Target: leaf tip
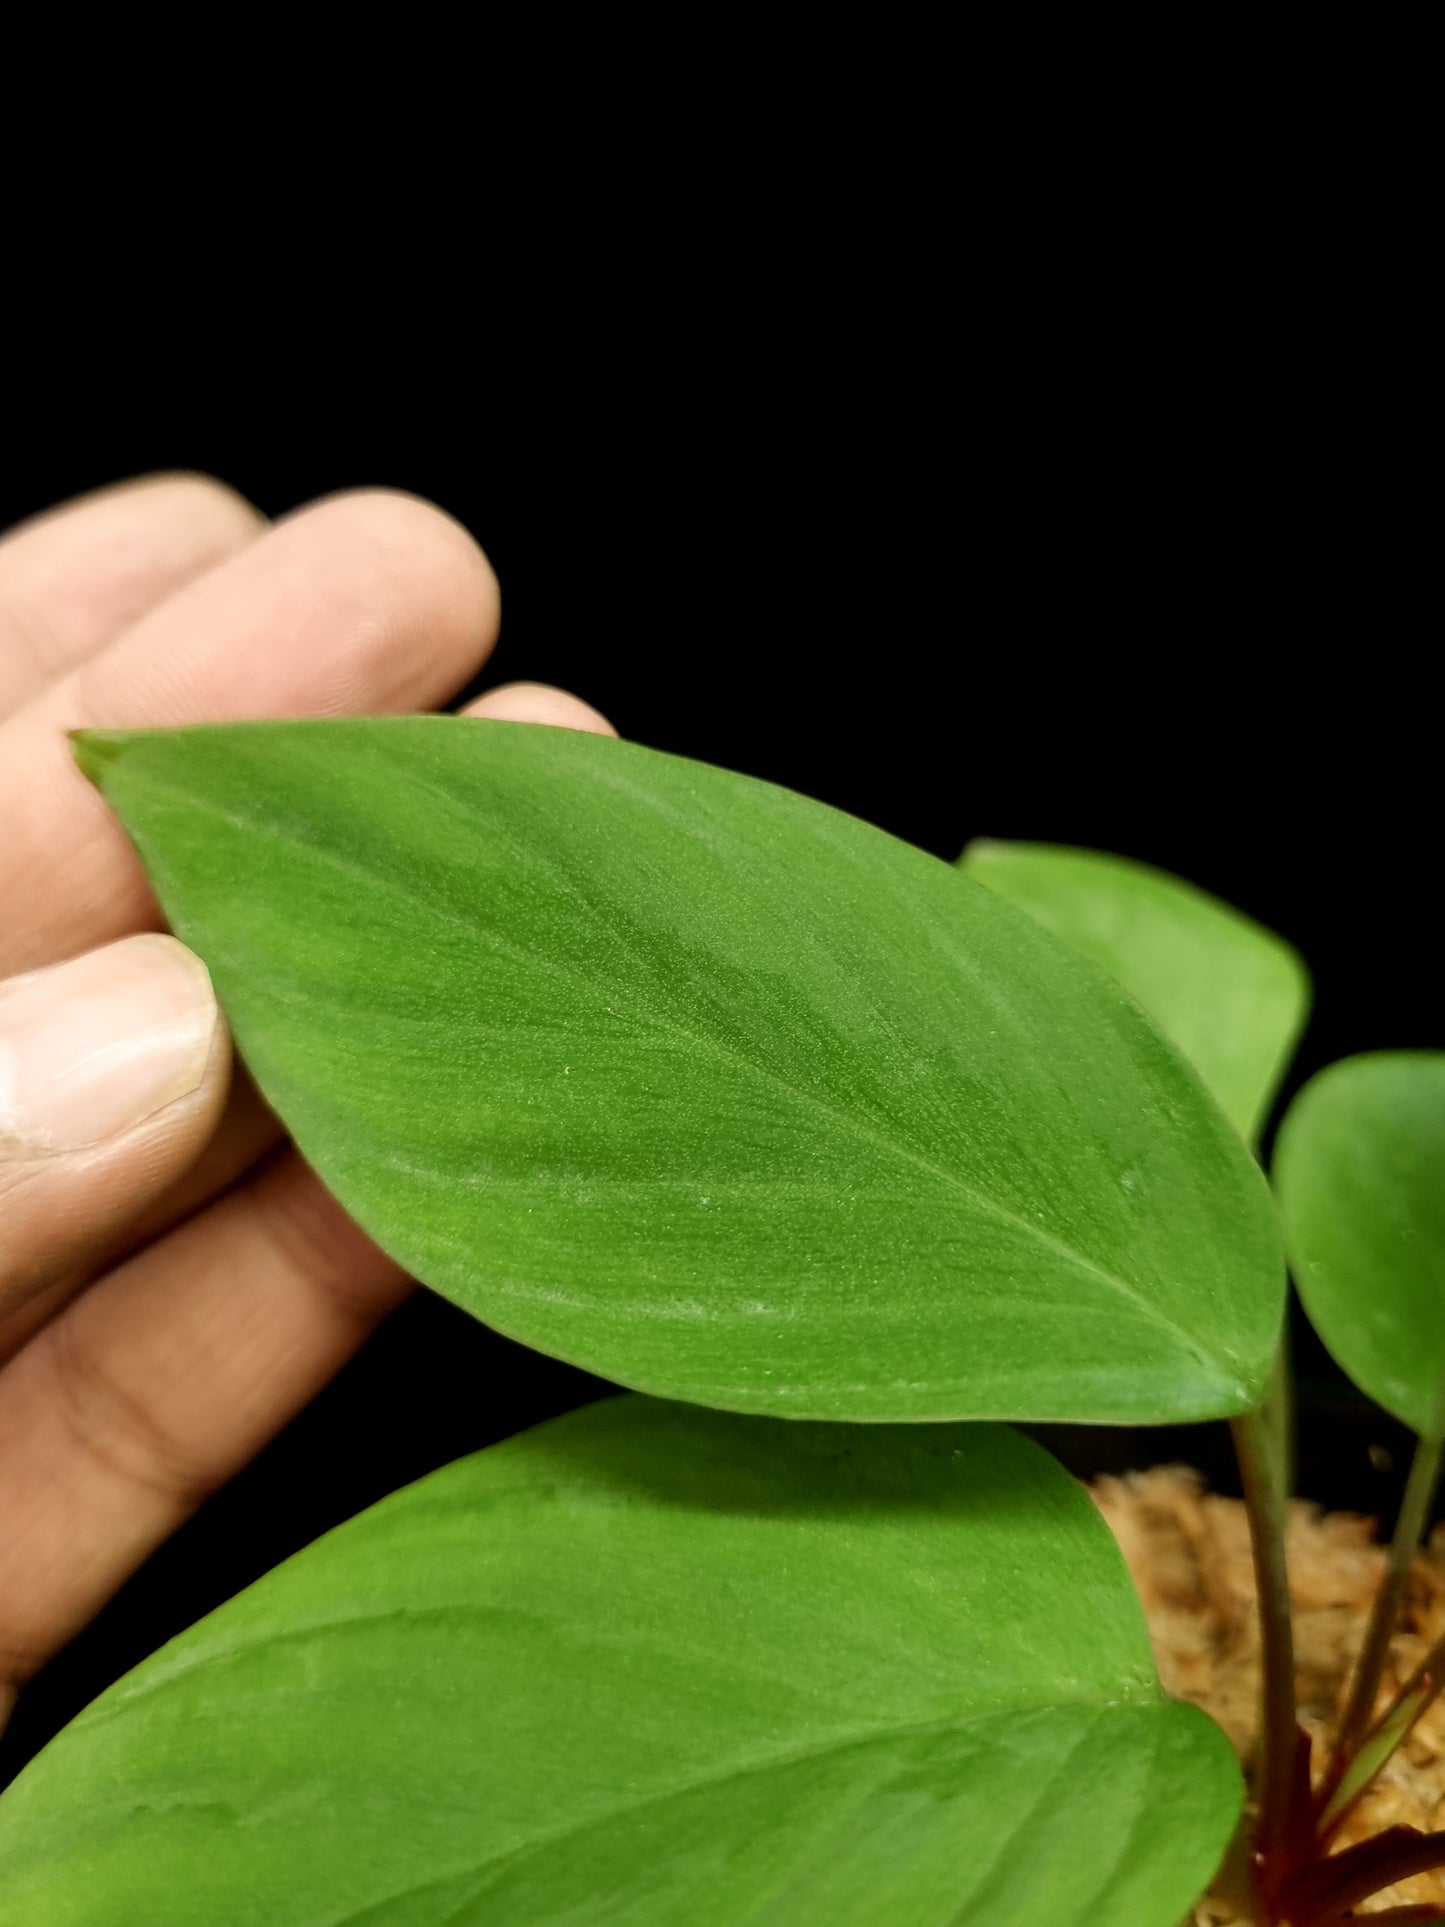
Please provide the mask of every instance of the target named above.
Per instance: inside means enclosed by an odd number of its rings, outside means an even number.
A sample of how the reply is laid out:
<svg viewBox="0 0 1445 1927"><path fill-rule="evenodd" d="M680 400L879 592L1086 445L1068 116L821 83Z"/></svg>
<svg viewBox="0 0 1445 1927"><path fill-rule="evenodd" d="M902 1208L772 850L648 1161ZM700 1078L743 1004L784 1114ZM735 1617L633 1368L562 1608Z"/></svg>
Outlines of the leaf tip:
<svg viewBox="0 0 1445 1927"><path fill-rule="evenodd" d="M1001 839L985 836L971 838L954 861L954 867L966 871L973 862L980 861L987 861L996 851L1004 846Z"/></svg>
<svg viewBox="0 0 1445 1927"><path fill-rule="evenodd" d="M122 732L81 729L68 732L74 759L87 778L98 787L103 788L105 772L118 760L124 748L125 736Z"/></svg>

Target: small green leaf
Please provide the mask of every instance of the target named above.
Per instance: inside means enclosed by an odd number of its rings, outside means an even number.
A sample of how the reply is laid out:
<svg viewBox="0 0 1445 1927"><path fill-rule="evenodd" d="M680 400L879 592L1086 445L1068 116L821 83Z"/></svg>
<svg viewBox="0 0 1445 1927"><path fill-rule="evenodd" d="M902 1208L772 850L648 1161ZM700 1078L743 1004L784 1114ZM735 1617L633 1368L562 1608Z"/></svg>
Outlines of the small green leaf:
<svg viewBox="0 0 1445 1927"><path fill-rule="evenodd" d="M1281 1127L1275 1151L1274 1175L1298 1290L1312 1323L1338 1364L1365 1393L1422 1436L1438 1442L1445 1433L1445 1052L1371 1053L1343 1060L1318 1074L1295 1099Z"/></svg>
<svg viewBox="0 0 1445 1927"><path fill-rule="evenodd" d="M1138 1604L1108 1531L1083 1491L1037 1446L1002 1428L812 1426L732 1418L648 1400L618 1397L457 1463L339 1528L162 1650L83 1713L0 1800L0 1921L7 1927L252 1927L806 1927L1171 1927L1209 1880L1239 1814L1240 1776L1227 1741L1201 1712L1160 1695Z"/></svg>
<svg viewBox="0 0 1445 1927"><path fill-rule="evenodd" d="M1300 958L1283 940L1224 903L1176 877L1137 862L1092 851L1040 844L979 840L970 845L959 862L967 875L995 890L1106 968L1189 1058L1245 1140L1254 1144L1307 1015L1310 983Z"/></svg>
<svg viewBox="0 0 1445 1927"><path fill-rule="evenodd" d="M176 931L207 960L251 1069L310 1160L367 1231L419 1277L511 1335L641 1389L733 1409L872 1420L986 1417L1139 1422L1204 1418L1246 1409L1261 1393L1281 1313L1284 1263L1264 1182L1187 1067L1105 975L950 867L842 814L748 778L610 740L547 728L435 718L235 726L82 738L79 755L129 828Z"/></svg>

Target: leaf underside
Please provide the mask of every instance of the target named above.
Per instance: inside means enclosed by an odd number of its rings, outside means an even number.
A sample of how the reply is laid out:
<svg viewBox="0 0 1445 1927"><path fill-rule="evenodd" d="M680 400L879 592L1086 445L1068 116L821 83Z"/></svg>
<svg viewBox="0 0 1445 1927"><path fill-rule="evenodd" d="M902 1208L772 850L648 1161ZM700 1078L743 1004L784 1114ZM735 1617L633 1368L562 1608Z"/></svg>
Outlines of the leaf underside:
<svg viewBox="0 0 1445 1927"><path fill-rule="evenodd" d="M1241 1786L1229 1743L1202 1713L1160 1696L1141 1615L1116 1547L1090 1501L1043 1451L1002 1427L798 1427L622 1396L448 1467L342 1526L162 1650L95 1703L29 1767L0 1804L0 1922L6 1927L154 1927L158 1921L270 1927L738 1927L958 1927L1170 1927L1208 1881L1238 1814Z"/></svg>
<svg viewBox="0 0 1445 1927"><path fill-rule="evenodd" d="M851 818L755 780L614 741L549 728L437 718L262 724L81 738L77 754L128 826L175 930L207 960L247 1061L307 1157L366 1229L417 1276L512 1336L641 1389L738 1410L873 1420L990 1417L1140 1422L1203 1418L1245 1409L1262 1390L1282 1305L1282 1262L1264 1184L1190 1069L1103 973L953 869Z"/></svg>

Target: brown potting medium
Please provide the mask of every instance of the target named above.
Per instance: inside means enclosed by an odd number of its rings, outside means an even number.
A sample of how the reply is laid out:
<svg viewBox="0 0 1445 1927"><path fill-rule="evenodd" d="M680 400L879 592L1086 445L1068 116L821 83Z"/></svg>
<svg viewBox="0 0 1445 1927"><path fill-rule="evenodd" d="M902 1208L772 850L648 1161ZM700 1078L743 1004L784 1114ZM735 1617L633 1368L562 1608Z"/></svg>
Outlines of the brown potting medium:
<svg viewBox="0 0 1445 1927"><path fill-rule="evenodd" d="M1220 1724L1244 1760L1249 1758L1258 1721L1259 1636L1247 1519L1242 1501L1207 1493L1200 1476L1185 1467L1098 1478L1089 1489L1122 1549L1141 1597L1163 1685L1168 1691L1201 1707ZM1385 1558L1373 1520L1296 1501L1291 1504L1286 1541L1293 1606L1300 1720L1314 1740L1318 1768L1366 1628ZM1435 1701L1339 1830L1341 1849L1397 1824L1429 1830L1445 1827L1445 1701ZM1381 1710L1445 1629L1445 1530L1442 1526L1415 1561L1379 1702ZM1406 1903L1445 1902L1445 1871L1404 1882L1360 1905L1361 1916ZM1240 1917L1223 1904L1206 1898L1195 1911L1196 1927L1234 1927Z"/></svg>

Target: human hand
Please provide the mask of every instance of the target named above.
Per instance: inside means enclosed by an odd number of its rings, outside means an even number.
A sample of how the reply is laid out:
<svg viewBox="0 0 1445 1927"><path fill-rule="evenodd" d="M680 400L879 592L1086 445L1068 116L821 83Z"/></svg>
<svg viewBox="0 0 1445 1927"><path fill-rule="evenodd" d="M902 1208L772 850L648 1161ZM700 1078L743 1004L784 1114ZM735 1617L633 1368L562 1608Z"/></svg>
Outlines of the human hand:
<svg viewBox="0 0 1445 1927"><path fill-rule="evenodd" d="M20 1685L86 1623L151 1551L293 1416L412 1287L310 1175L232 1056L203 964L169 936L122 831L72 763L66 731L270 717L402 712L443 703L490 654L500 618L497 585L485 557L458 524L415 498L373 491L327 499L269 529L240 497L204 478L160 477L84 499L25 525L0 542L0 1502L0 1727ZM611 733L596 711L557 690L518 684L486 694L468 712Z"/></svg>

